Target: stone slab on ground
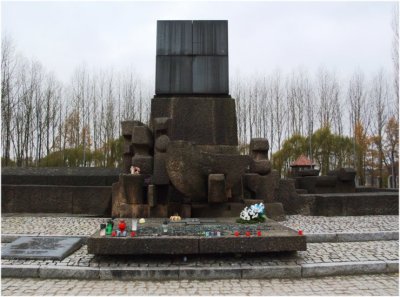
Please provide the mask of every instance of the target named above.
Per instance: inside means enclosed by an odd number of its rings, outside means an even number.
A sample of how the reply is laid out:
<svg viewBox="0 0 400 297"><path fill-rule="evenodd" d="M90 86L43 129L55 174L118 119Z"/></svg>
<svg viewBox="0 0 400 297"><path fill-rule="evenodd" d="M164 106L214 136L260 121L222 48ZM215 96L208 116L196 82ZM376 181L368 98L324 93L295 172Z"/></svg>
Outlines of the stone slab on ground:
<svg viewBox="0 0 400 297"><path fill-rule="evenodd" d="M199 225L169 224L169 230L170 234L166 235L160 233L161 225L161 219L147 219L145 223L140 225L136 233L136 237L122 237L100 236L98 231L87 240L88 252L97 255L126 255L165 254L169 255L178 254L213 254L236 253L263 253L268 252L301 251L306 250L306 237L297 234L297 232L281 225L275 221L267 219L265 223L246 225L236 223L236 218L217 218L207 223L207 219L201 219ZM203 236L209 232L220 232L220 236ZM239 231L241 236L235 236L234 231Z"/></svg>
<svg viewBox="0 0 400 297"><path fill-rule="evenodd" d="M63 237L20 237L2 249L2 258L9 259L50 259L61 260L81 247L81 238L77 238L71 237L67 238Z"/></svg>

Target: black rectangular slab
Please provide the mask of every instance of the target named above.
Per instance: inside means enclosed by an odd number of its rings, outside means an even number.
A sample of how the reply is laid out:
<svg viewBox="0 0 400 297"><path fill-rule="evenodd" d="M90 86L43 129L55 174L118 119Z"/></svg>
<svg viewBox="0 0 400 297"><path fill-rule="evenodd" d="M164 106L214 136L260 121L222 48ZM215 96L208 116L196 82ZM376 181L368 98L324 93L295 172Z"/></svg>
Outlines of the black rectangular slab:
<svg viewBox="0 0 400 297"><path fill-rule="evenodd" d="M21 237L2 248L1 254L2 258L9 259L37 259L44 260L48 259L53 260L61 260L63 259L78 249L82 246L82 242L81 238L75 237L31 237L27 236L25 237Z"/></svg>
<svg viewBox="0 0 400 297"><path fill-rule="evenodd" d="M278 252L297 251L306 250L306 241L305 236L301 236L295 231L281 225L275 221L269 220L265 223L254 225L245 225L236 223L234 218L217 218L212 220L199 220L204 223L194 225L185 223L183 224L170 223L169 228L168 235L162 235L161 230L161 225L164 219L147 219L145 224L138 224L138 228L135 237L122 237L100 236L98 231L88 239L87 244L89 253L99 255L131 255L164 254L170 255L179 254L207 254L230 253L257 253ZM201 235L205 232L219 231L222 235L210 237ZM131 219L126 219L129 231ZM239 230L240 236L236 237L233 233ZM257 236L257 230L261 230L261 236ZM245 235L246 230L250 232L250 236Z"/></svg>

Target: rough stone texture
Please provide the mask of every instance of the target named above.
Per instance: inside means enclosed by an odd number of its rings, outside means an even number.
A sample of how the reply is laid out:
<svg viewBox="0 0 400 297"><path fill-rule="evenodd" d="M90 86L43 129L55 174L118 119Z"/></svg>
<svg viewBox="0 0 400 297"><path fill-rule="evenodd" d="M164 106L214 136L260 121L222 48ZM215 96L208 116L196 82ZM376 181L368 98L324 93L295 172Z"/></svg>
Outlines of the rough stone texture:
<svg viewBox="0 0 400 297"><path fill-rule="evenodd" d="M225 253L251 253L268 252L305 250L306 248L305 238L300 236L294 235L290 236L282 231L282 235L278 234L270 234L260 237L253 237L249 238L245 237L231 237L209 238L199 238L199 253L203 254L208 253L212 254Z"/></svg>
<svg viewBox="0 0 400 297"><path fill-rule="evenodd" d="M276 221L284 221L285 219L285 214L282 203L265 203L265 212L267 217L272 219Z"/></svg>
<svg viewBox="0 0 400 297"><path fill-rule="evenodd" d="M126 201L126 203L133 204L142 204L144 200L143 193L144 181L145 175L141 174L134 175L130 174L121 174L120 177L120 185L124 194L124 201Z"/></svg>
<svg viewBox="0 0 400 297"><path fill-rule="evenodd" d="M122 203L119 208L120 212L119 213L119 217L135 218L145 218L149 217L150 210L150 206L147 204L126 204Z"/></svg>
<svg viewBox="0 0 400 297"><path fill-rule="evenodd" d="M140 169L140 173L143 174L151 174L153 171L153 158L152 156L148 156L135 154L132 158L132 163L131 161L132 166L139 167Z"/></svg>
<svg viewBox="0 0 400 297"><path fill-rule="evenodd" d="M167 157L165 153L156 153L154 157L154 165L153 169L152 182L156 185L168 185L169 183L169 178L166 167L166 159Z"/></svg>
<svg viewBox="0 0 400 297"><path fill-rule="evenodd" d="M249 266L248 268L244 267L242 269L242 279L255 279L259 278L263 279L276 278L301 278L301 267L296 265L288 266L265 267L261 266L259 267Z"/></svg>
<svg viewBox="0 0 400 297"><path fill-rule="evenodd" d="M292 214L301 213L302 209L306 206L304 198L296 193L294 183L296 182L292 179L280 179L279 182L278 192L275 201L283 204L284 209L287 214Z"/></svg>
<svg viewBox="0 0 400 297"><path fill-rule="evenodd" d="M133 238L128 237L118 238L108 237L110 236L100 237L97 232L87 240L89 253L104 255L115 255L124 254L128 255L145 254L184 254L249 253L287 251L306 250L306 237L300 236L294 231L268 219L266 223L260 224L257 226L246 226L236 223L234 218L227 218L225 219L204 219L200 220L201 225L191 224L185 226L185 221L170 223L168 236L162 236L161 225L161 221L156 219L150 219L143 225L139 226L138 231L138 236ZM205 230L218 230L223 234L219 237L205 237L200 234ZM232 235L234 230L239 230L242 234L239 238ZM244 236L244 231L250 231L252 235L251 237ZM256 236L257 229L263 233L261 237Z"/></svg>
<svg viewBox="0 0 400 297"><path fill-rule="evenodd" d="M135 126L133 127L132 138L132 145L133 143L135 149L139 146L142 145L146 147L144 148L149 148L153 146L153 139L151 130L146 126ZM135 154L139 152L135 150Z"/></svg>
<svg viewBox="0 0 400 297"><path fill-rule="evenodd" d="M56 213L79 214L106 215L110 212L111 196L111 187L103 187L99 186L89 187L57 186L33 185L2 185L2 213Z"/></svg>
<svg viewBox="0 0 400 297"><path fill-rule="evenodd" d="M210 174L208 177L208 202L211 203L219 203L226 202L228 201L228 197L226 195L225 183L225 179L224 174Z"/></svg>
<svg viewBox="0 0 400 297"><path fill-rule="evenodd" d="M149 206L152 207L156 206L157 204L157 200L156 187L154 185L150 185L148 186L147 195L147 201Z"/></svg>
<svg viewBox="0 0 400 297"><path fill-rule="evenodd" d="M237 145L237 130L235 106L235 101L229 97L158 97L152 99L151 114L151 119L162 117L172 118L168 132L168 136L171 141L180 140L191 141L199 145Z"/></svg>
<svg viewBox="0 0 400 297"><path fill-rule="evenodd" d="M321 194L315 195L315 203L313 215L338 216L361 215L394 215L399 213L399 197L397 193L380 192L382 193L358 193L340 194L342 193L334 194Z"/></svg>
<svg viewBox="0 0 400 297"><path fill-rule="evenodd" d="M256 160L252 160L250 164L250 172L252 173L256 173L262 175L266 175L270 173L271 171L272 166L270 161L268 160L260 160L254 159Z"/></svg>
<svg viewBox="0 0 400 297"><path fill-rule="evenodd" d="M105 216L109 216L111 209L112 195L112 191L111 187L72 187L71 185L70 189L72 194L72 214L85 214Z"/></svg>
<svg viewBox="0 0 400 297"><path fill-rule="evenodd" d="M21 237L2 248L2 258L9 259L50 259L61 260L81 247L81 239L79 238L47 237Z"/></svg>
<svg viewBox="0 0 400 297"><path fill-rule="evenodd" d="M132 121L121 121L121 128L122 132L121 132L123 136L129 139L131 139L132 134L134 125L135 126L141 126L144 124L139 121L134 121L130 120Z"/></svg>
<svg viewBox="0 0 400 297"><path fill-rule="evenodd" d="M34 168L26 167L22 168L12 167L2 167L1 172L2 184L17 185L55 185L66 186L70 185L77 186L110 186L118 180L118 174L120 173L120 169L99 168L52 168L48 167Z"/></svg>
<svg viewBox="0 0 400 297"><path fill-rule="evenodd" d="M162 135L158 137L155 142L155 149L159 152L166 152L168 144L170 140L168 136L166 135Z"/></svg>
<svg viewBox="0 0 400 297"><path fill-rule="evenodd" d="M241 181L241 177L247 169L250 160L250 156L240 155L233 155L215 154L200 152L198 147L189 142L181 141L170 141L167 151L166 169L171 182L181 193L190 198L192 202L207 202L207 179L209 174L224 174L227 192L228 191Z"/></svg>
<svg viewBox="0 0 400 297"><path fill-rule="evenodd" d="M250 155L253 159L258 160L268 160L269 143L267 139L265 138L252 138L250 142Z"/></svg>
<svg viewBox="0 0 400 297"><path fill-rule="evenodd" d="M193 237L181 237L177 238L171 237L142 237L132 238L128 237L122 238L109 238L101 237L97 234L88 239L88 252L92 254L101 255L138 255L143 254L147 255L156 254L196 254L199 252L198 247L198 240Z"/></svg>
<svg viewBox="0 0 400 297"><path fill-rule="evenodd" d="M372 273L381 273L386 272L386 263L382 261L367 261L369 262L359 263L355 264L350 262L334 263L312 264L302 264L302 276L305 277L323 276L342 275L360 274L361 273L365 274Z"/></svg>
<svg viewBox="0 0 400 297"><path fill-rule="evenodd" d="M1 270L2 280L3 282L3 278L7 277L20 278L27 278L32 277L30 278L35 278L39 276L39 270L40 266L38 265L31 265L27 267L27 265L1 265Z"/></svg>
<svg viewBox="0 0 400 297"><path fill-rule="evenodd" d="M54 266L56 267L50 267L42 266L39 270L39 277L46 279L97 279L100 277L99 268L81 267L72 267L68 266L60 267Z"/></svg>

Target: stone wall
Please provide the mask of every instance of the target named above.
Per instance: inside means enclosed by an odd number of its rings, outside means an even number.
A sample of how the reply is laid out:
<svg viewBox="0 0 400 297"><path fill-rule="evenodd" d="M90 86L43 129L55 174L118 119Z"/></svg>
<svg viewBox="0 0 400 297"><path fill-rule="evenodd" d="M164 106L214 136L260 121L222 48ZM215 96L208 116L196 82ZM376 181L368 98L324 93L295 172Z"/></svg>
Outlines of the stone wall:
<svg viewBox="0 0 400 297"><path fill-rule="evenodd" d="M119 169L95 168L2 168L2 213L57 213L83 215L110 216L111 212L112 184L118 180Z"/></svg>

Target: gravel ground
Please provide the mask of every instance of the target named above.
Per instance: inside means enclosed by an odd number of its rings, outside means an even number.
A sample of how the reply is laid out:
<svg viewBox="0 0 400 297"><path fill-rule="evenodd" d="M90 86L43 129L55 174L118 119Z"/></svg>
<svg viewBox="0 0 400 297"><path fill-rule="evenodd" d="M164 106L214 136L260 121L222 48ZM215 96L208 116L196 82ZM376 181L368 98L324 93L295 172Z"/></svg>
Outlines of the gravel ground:
<svg viewBox="0 0 400 297"><path fill-rule="evenodd" d="M84 295L171 295L245 295L249 296L272 295L353 295L399 296L398 274L381 274L377 275L343 276L319 278L297 279L238 280L222 280L204 281L192 280L170 281L124 281L78 280L72 279L68 280L48 279L20 279L8 278L2 279L2 295L6 296L27 295L50 295L54 296L65 295L79 296Z"/></svg>

